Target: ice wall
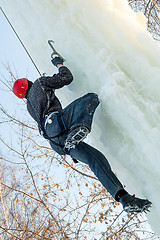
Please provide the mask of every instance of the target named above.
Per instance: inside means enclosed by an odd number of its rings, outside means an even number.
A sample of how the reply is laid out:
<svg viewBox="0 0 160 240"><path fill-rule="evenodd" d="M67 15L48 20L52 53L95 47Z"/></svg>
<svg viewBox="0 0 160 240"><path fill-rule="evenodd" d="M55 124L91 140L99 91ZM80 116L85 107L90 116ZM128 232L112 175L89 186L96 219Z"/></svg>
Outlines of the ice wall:
<svg viewBox="0 0 160 240"><path fill-rule="evenodd" d="M152 212L147 216L153 230L160 235L160 210L159 206L160 200L160 116L160 47L156 45L147 31L145 25L145 20L141 14L134 13L129 7L126 0L33 0L7 0L0 0L0 4L15 28L40 70L48 74L52 74L55 70L50 61L51 50L47 43L47 39L52 39L56 42L55 47L66 60L66 64L71 70L74 76L74 82L69 86L57 92L61 99L64 106L76 98L88 92L94 92L98 93L101 101L101 105L96 112L93 126L93 130L90 136L92 140L92 144L99 149L106 155L121 181L129 192L147 198L153 202Z"/></svg>

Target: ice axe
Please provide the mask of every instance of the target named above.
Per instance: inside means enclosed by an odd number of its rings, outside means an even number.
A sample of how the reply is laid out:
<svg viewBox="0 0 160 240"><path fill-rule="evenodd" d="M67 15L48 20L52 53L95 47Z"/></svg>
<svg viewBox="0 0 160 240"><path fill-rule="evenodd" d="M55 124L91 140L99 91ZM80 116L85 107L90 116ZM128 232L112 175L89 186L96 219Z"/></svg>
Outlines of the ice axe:
<svg viewBox="0 0 160 240"><path fill-rule="evenodd" d="M51 55L52 60L55 56L57 56L63 59L64 62L65 60L55 49L53 45L54 41L52 40L48 40L48 44L49 44L53 51L53 53Z"/></svg>

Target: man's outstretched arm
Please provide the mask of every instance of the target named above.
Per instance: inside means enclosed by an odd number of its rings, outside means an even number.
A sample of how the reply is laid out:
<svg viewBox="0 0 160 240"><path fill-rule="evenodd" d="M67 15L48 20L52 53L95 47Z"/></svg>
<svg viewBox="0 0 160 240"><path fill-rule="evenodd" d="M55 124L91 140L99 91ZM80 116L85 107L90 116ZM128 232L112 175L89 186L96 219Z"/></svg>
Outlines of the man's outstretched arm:
<svg viewBox="0 0 160 240"><path fill-rule="evenodd" d="M67 67L63 66L63 59L62 59L59 57L55 57L52 61L53 65L55 65L58 69L59 72L51 77L43 77L40 79L42 83L43 84L47 87L55 89L61 88L66 85L69 85L73 80L73 76L69 69Z"/></svg>

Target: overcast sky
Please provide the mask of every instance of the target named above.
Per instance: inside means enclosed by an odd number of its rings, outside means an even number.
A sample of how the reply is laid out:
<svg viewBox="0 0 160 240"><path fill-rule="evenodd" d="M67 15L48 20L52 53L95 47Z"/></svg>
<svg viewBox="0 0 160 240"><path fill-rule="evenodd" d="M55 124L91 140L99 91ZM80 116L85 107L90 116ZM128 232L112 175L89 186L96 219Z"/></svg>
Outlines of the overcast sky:
<svg viewBox="0 0 160 240"><path fill-rule="evenodd" d="M1 34L0 41L0 70L1 74L4 74L2 63L5 64L9 63L9 64L12 68L12 69L16 68L15 74L17 70L18 77L26 77L26 75L33 76L32 78L34 79L38 77L39 76L36 71L32 63L21 45L15 34L6 20L4 16L0 10L0 30Z"/></svg>

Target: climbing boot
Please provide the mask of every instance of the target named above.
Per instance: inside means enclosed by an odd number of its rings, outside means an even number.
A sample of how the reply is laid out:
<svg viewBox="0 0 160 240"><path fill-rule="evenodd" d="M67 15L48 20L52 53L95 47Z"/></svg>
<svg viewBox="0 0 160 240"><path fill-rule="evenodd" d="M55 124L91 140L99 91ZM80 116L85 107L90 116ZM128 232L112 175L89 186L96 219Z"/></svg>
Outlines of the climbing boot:
<svg viewBox="0 0 160 240"><path fill-rule="evenodd" d="M145 199L136 198L135 195L125 194L127 195L125 195L120 198L120 202L122 203L124 211L127 211L125 212L133 214L136 213L140 213L149 211L149 207L150 208L152 204L149 200Z"/></svg>

